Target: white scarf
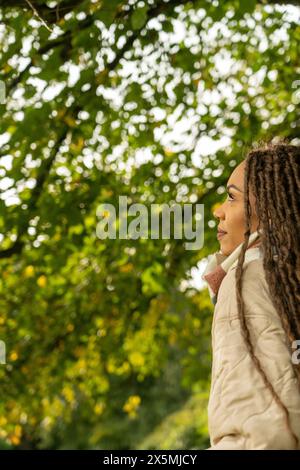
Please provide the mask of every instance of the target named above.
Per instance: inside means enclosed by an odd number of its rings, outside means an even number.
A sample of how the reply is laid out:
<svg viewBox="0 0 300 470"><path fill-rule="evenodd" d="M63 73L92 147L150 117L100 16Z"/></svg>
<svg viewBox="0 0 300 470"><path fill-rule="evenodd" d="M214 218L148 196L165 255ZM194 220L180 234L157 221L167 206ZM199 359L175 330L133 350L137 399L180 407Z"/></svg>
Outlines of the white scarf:
<svg viewBox="0 0 300 470"><path fill-rule="evenodd" d="M213 304L216 304L218 291L222 281L230 268L238 264L238 258L242 248L243 242L229 255L224 255L221 250L218 251L208 256L208 262L204 272L201 277L208 285L209 293ZM259 246L252 247L251 245L258 245L260 233L256 231L249 235L248 247L245 253L245 257L244 262L248 262L254 259L261 258L262 254L261 247Z"/></svg>

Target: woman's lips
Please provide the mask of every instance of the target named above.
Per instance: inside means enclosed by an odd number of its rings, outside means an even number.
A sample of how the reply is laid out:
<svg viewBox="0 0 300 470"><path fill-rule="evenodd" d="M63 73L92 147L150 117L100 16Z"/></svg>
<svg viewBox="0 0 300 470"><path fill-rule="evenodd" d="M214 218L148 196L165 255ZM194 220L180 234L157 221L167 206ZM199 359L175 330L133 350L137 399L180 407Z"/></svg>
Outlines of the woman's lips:
<svg viewBox="0 0 300 470"><path fill-rule="evenodd" d="M228 233L226 232L218 231L217 236L218 241L219 239L224 238L222 237Z"/></svg>

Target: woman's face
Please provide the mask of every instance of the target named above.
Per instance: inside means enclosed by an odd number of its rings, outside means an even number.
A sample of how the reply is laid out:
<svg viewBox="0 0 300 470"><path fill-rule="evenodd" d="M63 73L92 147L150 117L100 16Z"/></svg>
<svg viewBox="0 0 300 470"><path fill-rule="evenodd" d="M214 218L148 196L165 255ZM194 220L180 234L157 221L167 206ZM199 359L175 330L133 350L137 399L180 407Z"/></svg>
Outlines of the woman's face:
<svg viewBox="0 0 300 470"><path fill-rule="evenodd" d="M219 241L221 250L224 255L228 255L232 253L236 247L244 241L244 233L246 230L245 224L244 201L244 173L245 161L243 161L233 171L227 183L227 199L214 211L213 215L219 219L218 229L226 232L225 234L220 236ZM249 199L251 208L250 231L252 233L258 229L258 220L255 211L255 198L250 189Z"/></svg>

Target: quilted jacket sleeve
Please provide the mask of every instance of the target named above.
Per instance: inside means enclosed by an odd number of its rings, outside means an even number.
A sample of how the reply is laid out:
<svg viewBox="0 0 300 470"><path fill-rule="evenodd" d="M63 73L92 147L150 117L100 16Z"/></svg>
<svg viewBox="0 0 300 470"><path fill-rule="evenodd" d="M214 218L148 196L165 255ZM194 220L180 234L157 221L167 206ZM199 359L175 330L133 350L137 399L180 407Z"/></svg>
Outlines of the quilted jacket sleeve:
<svg viewBox="0 0 300 470"><path fill-rule="evenodd" d="M238 450L273 449L294 449L294 441L286 426L284 413L273 397L256 368L246 347L238 314L235 293L235 268L227 273L221 284L215 309L212 330L213 363L211 388L208 409L208 417L211 446L208 450L234 449ZM243 287L243 297L245 301L246 317L255 353L274 388L289 411L293 430L300 442L300 395L289 349L281 321L276 310L272 304L261 260L253 260L245 267Z"/></svg>

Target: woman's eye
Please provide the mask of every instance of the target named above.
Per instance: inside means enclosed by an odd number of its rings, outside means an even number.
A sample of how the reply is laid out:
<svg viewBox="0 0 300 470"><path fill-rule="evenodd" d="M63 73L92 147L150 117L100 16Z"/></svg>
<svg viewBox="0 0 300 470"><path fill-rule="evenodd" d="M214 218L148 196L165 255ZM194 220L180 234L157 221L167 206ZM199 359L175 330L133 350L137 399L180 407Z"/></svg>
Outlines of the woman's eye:
<svg viewBox="0 0 300 470"><path fill-rule="evenodd" d="M232 198L227 200L232 201L234 200L234 198L231 193L228 193L228 196L226 196Z"/></svg>

